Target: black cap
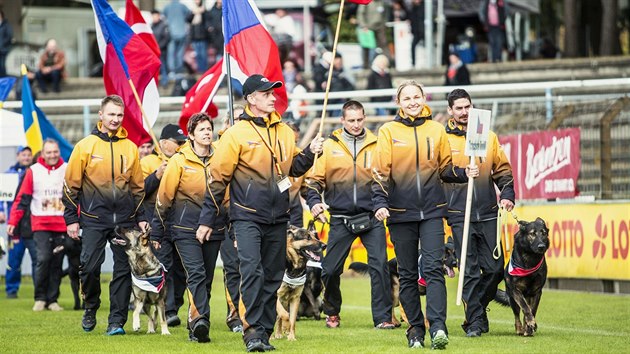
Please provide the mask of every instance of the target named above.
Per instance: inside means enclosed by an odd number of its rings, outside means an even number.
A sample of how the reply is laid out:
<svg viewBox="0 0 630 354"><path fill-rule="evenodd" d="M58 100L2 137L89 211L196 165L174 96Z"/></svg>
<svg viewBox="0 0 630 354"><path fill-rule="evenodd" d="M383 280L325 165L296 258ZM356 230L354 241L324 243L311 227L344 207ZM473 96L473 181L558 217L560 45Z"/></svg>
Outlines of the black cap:
<svg viewBox="0 0 630 354"><path fill-rule="evenodd" d="M247 96L257 91L261 92L269 90L273 88L277 88L282 87L283 83L280 81L271 81L262 75L258 74L254 74L248 78L245 82L243 86L243 97L247 98Z"/></svg>
<svg viewBox="0 0 630 354"><path fill-rule="evenodd" d="M173 139L179 142L184 142L188 139L187 138L184 134L182 129L177 125L173 124L167 124L162 130L160 138L160 140L165 139Z"/></svg>

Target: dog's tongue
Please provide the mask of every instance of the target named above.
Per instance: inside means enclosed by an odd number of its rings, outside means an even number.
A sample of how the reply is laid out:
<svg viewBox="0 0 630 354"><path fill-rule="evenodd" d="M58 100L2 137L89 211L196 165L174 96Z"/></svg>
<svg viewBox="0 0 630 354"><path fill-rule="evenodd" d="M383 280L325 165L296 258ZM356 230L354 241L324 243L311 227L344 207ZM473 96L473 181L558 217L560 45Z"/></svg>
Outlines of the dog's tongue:
<svg viewBox="0 0 630 354"><path fill-rule="evenodd" d="M452 268L448 267L446 268L447 270L447 274L449 278L453 278L455 274L454 275L454 270Z"/></svg>

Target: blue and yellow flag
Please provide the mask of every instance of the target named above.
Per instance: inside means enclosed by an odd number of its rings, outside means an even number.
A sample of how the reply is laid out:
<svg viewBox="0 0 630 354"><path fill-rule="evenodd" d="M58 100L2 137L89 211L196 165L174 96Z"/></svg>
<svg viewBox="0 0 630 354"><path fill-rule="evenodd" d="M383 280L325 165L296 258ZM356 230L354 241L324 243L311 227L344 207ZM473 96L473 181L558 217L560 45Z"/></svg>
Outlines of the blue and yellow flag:
<svg viewBox="0 0 630 354"><path fill-rule="evenodd" d="M12 77L3 77L5 78L0 78L0 108L2 108L4 102L7 98L10 92L16 81L16 78Z"/></svg>
<svg viewBox="0 0 630 354"><path fill-rule="evenodd" d="M22 112L24 123L24 129L28 146L29 146L34 154L41 151L45 139L50 138L56 140L59 144L60 152L64 161L68 161L73 148L71 144L63 138L63 137L55 128L40 109L36 106L34 102L30 85L27 75L26 65L22 65L23 84L22 87Z"/></svg>

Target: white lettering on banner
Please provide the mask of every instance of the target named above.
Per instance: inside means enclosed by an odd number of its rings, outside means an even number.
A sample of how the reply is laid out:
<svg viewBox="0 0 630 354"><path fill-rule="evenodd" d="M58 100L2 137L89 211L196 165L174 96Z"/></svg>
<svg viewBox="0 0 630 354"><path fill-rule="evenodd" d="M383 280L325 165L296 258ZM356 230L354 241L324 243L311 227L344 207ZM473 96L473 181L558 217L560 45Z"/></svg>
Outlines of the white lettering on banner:
<svg viewBox="0 0 630 354"><path fill-rule="evenodd" d="M550 147L542 146L539 151L535 152L533 144L528 144L526 155L526 167L525 186L529 189L531 189L547 176L552 173L557 171L571 163L571 137L567 136L559 139L554 136Z"/></svg>
<svg viewBox="0 0 630 354"><path fill-rule="evenodd" d="M564 192L570 192L575 190L574 181L570 179L561 179L545 180L545 193Z"/></svg>

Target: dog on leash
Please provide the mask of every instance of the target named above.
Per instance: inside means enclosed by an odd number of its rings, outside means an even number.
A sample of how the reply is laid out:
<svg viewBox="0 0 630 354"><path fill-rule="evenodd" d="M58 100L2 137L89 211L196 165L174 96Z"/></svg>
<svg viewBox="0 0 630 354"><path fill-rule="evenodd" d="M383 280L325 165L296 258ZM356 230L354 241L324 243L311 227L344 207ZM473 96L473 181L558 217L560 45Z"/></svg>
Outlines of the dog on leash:
<svg viewBox="0 0 630 354"><path fill-rule="evenodd" d="M515 234L513 251L504 273L507 292L515 318L515 330L518 335L531 336L537 331L536 314L542 294L542 290L547 278L547 267L545 259L545 254L549 247L550 243L548 236L549 229L543 219L537 218L534 222L519 221L519 231ZM523 314L523 322L521 322L520 315L521 310Z"/></svg>
<svg viewBox="0 0 630 354"><path fill-rule="evenodd" d="M298 310L298 318L312 318L316 320L320 320L323 307L322 295L324 288L322 277L322 272L321 263L317 263L311 266L307 262L306 273L306 280L303 292L302 293Z"/></svg>
<svg viewBox="0 0 630 354"><path fill-rule="evenodd" d="M317 238L315 229L311 224L308 229L299 228L291 225L287 231L286 264L285 274L281 285L277 293L277 317L275 333L274 337L277 339L281 338L286 334L288 340L292 341L296 340L295 329L298 313L298 308L306 279L307 261L320 262L325 245Z"/></svg>
<svg viewBox="0 0 630 354"><path fill-rule="evenodd" d="M162 335L170 335L167 324L165 314L165 306L167 293L166 276L164 268L152 251L149 245L149 230L143 231L136 228L125 229L116 227L116 231L117 237L115 242L125 247L125 251L128 256L133 281L132 288L134 297L133 326L134 331L140 331L140 313L143 309L148 318L148 326L147 333L154 333L158 317L160 321Z"/></svg>

